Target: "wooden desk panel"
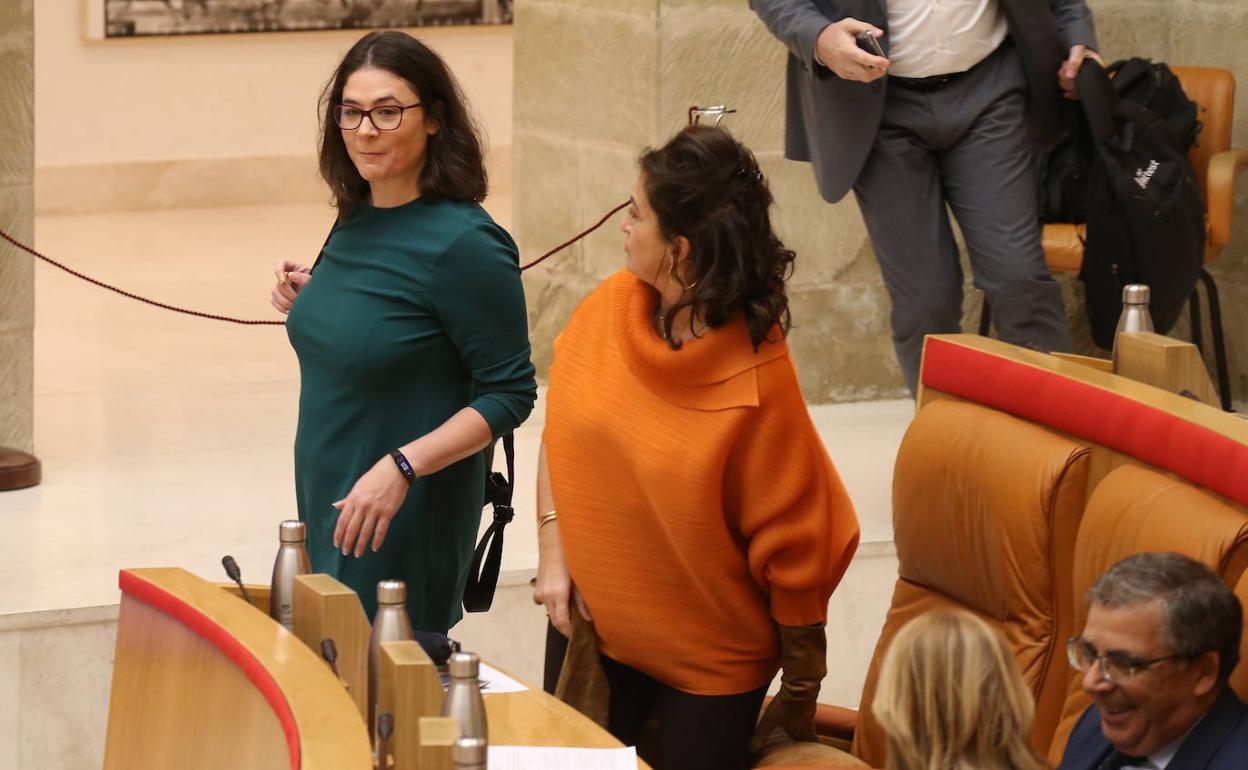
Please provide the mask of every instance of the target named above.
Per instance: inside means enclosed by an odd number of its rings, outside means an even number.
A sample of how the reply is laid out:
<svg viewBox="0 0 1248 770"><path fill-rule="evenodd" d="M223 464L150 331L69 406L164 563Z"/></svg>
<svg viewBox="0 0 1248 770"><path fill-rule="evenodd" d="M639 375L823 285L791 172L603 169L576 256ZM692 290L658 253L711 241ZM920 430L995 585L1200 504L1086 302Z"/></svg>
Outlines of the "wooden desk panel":
<svg viewBox="0 0 1248 770"><path fill-rule="evenodd" d="M369 770L371 754L366 730L353 701L315 653L264 613L215 586L179 569L123 570L120 581L123 592L105 755L105 770L143 770L240 768L310 770Z"/></svg>
<svg viewBox="0 0 1248 770"><path fill-rule="evenodd" d="M120 579L123 588L104 770L218 770L225 767L242 770L371 770L372 763L366 728L355 703L316 652L256 608L245 603L227 587L209 583L177 568L124 570ZM538 688L526 692L490 694L485 699L492 741L499 745L618 748L621 744L602 728ZM650 770L639 759L638 770Z"/></svg>

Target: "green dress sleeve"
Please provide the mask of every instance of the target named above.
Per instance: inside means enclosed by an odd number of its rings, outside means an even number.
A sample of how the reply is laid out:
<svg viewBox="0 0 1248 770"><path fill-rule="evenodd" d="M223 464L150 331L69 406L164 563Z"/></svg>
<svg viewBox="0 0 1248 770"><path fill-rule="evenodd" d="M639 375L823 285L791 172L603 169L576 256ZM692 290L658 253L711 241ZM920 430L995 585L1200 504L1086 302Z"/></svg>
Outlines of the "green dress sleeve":
<svg viewBox="0 0 1248 770"><path fill-rule="evenodd" d="M431 295L434 309L473 381L473 400L467 405L480 413L496 438L513 430L525 420L533 408L536 396L535 370L531 360L527 316L516 247L509 235L495 223L476 223L451 243L434 268Z"/></svg>

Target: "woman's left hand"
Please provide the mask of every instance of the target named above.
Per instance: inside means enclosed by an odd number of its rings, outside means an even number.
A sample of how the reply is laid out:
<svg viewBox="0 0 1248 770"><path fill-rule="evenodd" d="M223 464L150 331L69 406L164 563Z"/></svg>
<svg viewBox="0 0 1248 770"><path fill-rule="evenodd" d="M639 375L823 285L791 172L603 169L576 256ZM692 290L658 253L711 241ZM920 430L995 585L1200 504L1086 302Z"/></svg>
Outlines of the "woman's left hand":
<svg viewBox="0 0 1248 770"><path fill-rule="evenodd" d="M409 484L390 457L384 457L358 479L347 496L333 505L340 513L333 535L334 546L342 551L343 555L362 556L371 541L371 549L376 552L383 543L391 521L397 512L409 489Z"/></svg>

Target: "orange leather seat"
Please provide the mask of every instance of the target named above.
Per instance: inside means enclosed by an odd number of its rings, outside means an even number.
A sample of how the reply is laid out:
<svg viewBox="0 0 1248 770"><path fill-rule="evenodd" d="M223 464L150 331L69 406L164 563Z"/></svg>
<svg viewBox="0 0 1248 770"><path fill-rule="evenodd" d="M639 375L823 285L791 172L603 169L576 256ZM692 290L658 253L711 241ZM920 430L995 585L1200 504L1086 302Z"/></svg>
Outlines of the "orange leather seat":
<svg viewBox="0 0 1248 770"><path fill-rule="evenodd" d="M1083 597L1094 582L1114 564L1127 556L1142 552L1176 551L1201 561L1219 573L1243 600L1248 594L1248 520L1242 511L1183 481L1143 467L1127 465L1110 472L1094 489L1081 523L1075 547L1073 589L1075 598ZM1057 766L1075 722L1091 702L1081 689L1081 676L1071 672L1060 722L1049 748L1049 761ZM1231 683L1242 697L1248 693L1248 673L1241 665ZM1074 635L1083 628L1087 607L1080 599L1075 606Z"/></svg>
<svg viewBox="0 0 1248 770"><path fill-rule="evenodd" d="M1045 745L1056 725L1068 678L1063 644L1069 635L1070 557L1085 499L1089 449L1075 441L992 409L969 403L939 402L924 407L912 423L899 450L893 483L894 528L900 575L865 684L853 734L853 754L875 767L885 766L885 739L870 710L882 657L895 633L911 618L940 607L963 607L981 616L1003 632L1038 702L1035 735ZM853 721L851 711L822 709L821 728Z"/></svg>

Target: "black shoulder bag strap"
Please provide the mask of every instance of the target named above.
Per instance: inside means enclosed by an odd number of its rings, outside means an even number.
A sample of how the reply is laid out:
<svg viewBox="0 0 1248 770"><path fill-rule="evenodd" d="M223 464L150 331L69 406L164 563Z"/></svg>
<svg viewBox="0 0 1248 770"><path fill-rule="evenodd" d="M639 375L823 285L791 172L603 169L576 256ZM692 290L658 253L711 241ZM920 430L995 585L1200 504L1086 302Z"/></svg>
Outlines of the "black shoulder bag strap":
<svg viewBox="0 0 1248 770"><path fill-rule="evenodd" d="M507 475L492 471L487 464L486 487L486 502L492 506L493 520L476 547L463 597L463 607L468 612L483 612L490 609L495 593L500 571L505 526L515 517L512 502L515 478L514 465L514 435L509 433L501 438L506 459ZM487 455L487 463L493 455L491 450Z"/></svg>
<svg viewBox="0 0 1248 770"><path fill-rule="evenodd" d="M324 255L324 249L328 244L339 224L336 220L328 234L313 264L309 269L309 274L311 274L321 262Z"/></svg>

